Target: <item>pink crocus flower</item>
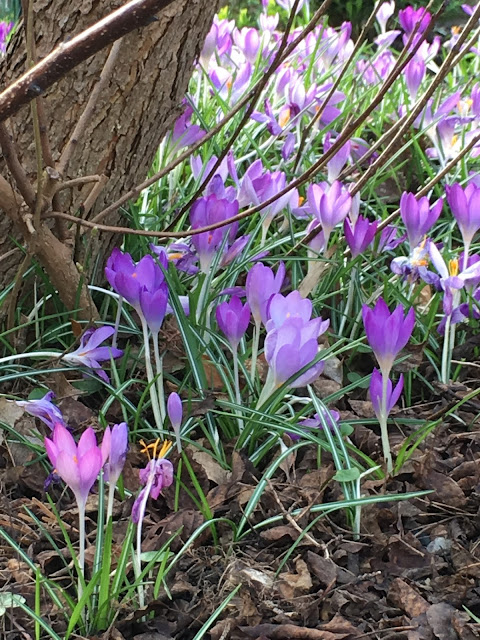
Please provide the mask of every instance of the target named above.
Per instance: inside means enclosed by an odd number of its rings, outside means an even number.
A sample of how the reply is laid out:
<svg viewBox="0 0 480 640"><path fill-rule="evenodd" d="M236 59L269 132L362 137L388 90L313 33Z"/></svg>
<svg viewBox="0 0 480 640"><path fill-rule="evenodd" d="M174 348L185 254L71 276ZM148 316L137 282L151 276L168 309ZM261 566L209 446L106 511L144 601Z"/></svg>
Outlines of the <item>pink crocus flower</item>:
<svg viewBox="0 0 480 640"><path fill-rule="evenodd" d="M54 468L56 473L67 484L74 494L79 508L84 508L89 493L103 465L103 458L101 449L97 445L95 434L92 428L87 428L83 433L77 445L73 437L66 427L58 423L54 427L52 438L44 438L47 455Z"/></svg>

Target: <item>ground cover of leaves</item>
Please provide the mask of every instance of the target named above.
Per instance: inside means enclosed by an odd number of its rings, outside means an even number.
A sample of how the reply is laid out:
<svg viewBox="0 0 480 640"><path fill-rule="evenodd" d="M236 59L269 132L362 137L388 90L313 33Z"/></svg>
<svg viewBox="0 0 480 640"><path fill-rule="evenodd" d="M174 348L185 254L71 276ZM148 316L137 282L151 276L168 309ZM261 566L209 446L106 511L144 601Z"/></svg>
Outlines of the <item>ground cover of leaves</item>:
<svg viewBox="0 0 480 640"><path fill-rule="evenodd" d="M284 521L274 526L250 530L239 544L231 545L231 529L217 525L219 544L215 545L208 529L180 559L167 580L172 599L164 591L142 611L122 607L113 628L91 640L146 640L191 639L207 619L240 582L241 587L208 632L212 640L294 640L348 640L374 638L385 640L469 640L480 637L480 626L471 619L463 607L480 616L480 432L476 418L479 409L473 400L457 415L464 423L449 417L432 433L398 475L387 482L372 479L363 484L364 495L431 489L432 493L420 499L374 505L362 511L362 536L355 541L341 511L321 519L303 535L305 529L315 516L310 510L312 505L342 499L339 484L333 481L334 463L324 454L319 468L315 446L307 447L283 464L267 487L250 521L251 526L280 513ZM27 506L43 523L67 559L71 558L44 494L46 472L26 446L3 440L0 446L0 524L41 568L42 572L67 587L69 578L58 556L26 511ZM226 472L209 455L194 448L188 449L188 456L214 516L238 521L261 476L242 453L232 451L232 471ZM182 530L170 547L174 553L204 520L186 491L180 491L178 510L174 511L175 490L173 485L156 501L150 502L144 526L144 551L157 550L175 531ZM0 589L21 594L32 607L35 596L35 576L4 541L0 545ZM438 395L427 404L405 411L407 416L426 419L439 414L477 385L475 379L452 387L438 387ZM7 612L0 621L1 637L10 640L33 638L31 622L17 609ZM94 412L79 399L68 398L59 403L65 417L74 430L94 422ZM77 515L70 494L57 488L51 492L73 542L77 540ZM357 423L351 441L375 460L380 454L380 439L374 428ZM115 502L114 549L119 553L134 499ZM125 488L138 492L138 469L145 463L136 445L130 449L124 473ZM351 399L340 406L342 419L369 417L369 402ZM64 629L61 615L48 600L42 601L42 614L60 635ZM94 532L98 496L91 494L87 507L87 531ZM17 430L27 434L34 423L20 412L12 416ZM91 535L87 549L87 568L92 565L95 539ZM392 429L391 444L400 443L409 434ZM190 479L183 469L182 482L193 490ZM302 509L300 518L290 516L292 509ZM297 545L284 563L284 559L296 541Z"/></svg>

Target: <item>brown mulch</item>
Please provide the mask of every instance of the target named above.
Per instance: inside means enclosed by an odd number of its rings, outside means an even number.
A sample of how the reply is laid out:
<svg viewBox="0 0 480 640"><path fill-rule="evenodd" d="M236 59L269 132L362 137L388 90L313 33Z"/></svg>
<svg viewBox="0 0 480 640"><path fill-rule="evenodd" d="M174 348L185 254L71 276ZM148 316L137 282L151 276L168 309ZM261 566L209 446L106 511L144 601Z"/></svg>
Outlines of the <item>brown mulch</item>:
<svg viewBox="0 0 480 640"><path fill-rule="evenodd" d="M433 492L419 499L383 503L363 509L361 537L355 540L344 512L337 511L318 520L305 532L317 515L310 511L313 505L342 499L341 488L333 479L333 461L323 452L321 468L317 468L317 453L313 446L304 448L282 466L266 488L241 541L232 545L232 530L225 524L216 525L217 545L208 529L178 561L167 580L169 594L164 591L142 611L124 605L112 629L91 640L190 640L236 587L236 593L205 635L213 640L368 640L472 640L480 637L480 624L476 624L464 609L480 617L480 436L475 405L440 424L397 476L387 482L368 478L362 485L364 495L395 494L427 489ZM45 573L64 587L71 588L64 565L26 509L37 515L69 561L70 557L42 488L47 473L26 447L5 441L0 442L0 524ZM238 522L261 475L241 453L231 451L232 471L226 472L209 455L192 448L187 453L213 515ZM150 503L144 526L144 551L156 550L175 532L181 530L170 546L175 553L204 520L188 493L181 490L179 507L176 512L173 486L158 500ZM0 591L20 593L34 607L35 577L26 565L2 539L0 543ZM0 617L0 638L7 640L34 639L32 622L17 608ZM441 413L470 389L460 387L440 389L436 401L407 413L407 417L422 418ZM380 442L375 429L357 422L351 441L374 460L380 456ZM77 539L76 511L68 493L56 488L51 492L73 542ZM115 504L113 567L124 537L132 499ZM135 446L129 454L124 475L126 489L138 491L138 468L145 463ZM93 559L97 497L92 493L87 507L91 547L87 547L87 571ZM369 403L353 400L343 407L342 419L368 417ZM42 600L42 613L61 637L65 625L51 602ZM89 413L72 402L63 408L72 423L92 422ZM403 427L390 435L395 449L408 434ZM254 525L281 513L284 520L255 530ZM33 423L23 416L14 425L26 433ZM195 493L184 465L181 480ZM302 509L300 517L290 516L293 509Z"/></svg>

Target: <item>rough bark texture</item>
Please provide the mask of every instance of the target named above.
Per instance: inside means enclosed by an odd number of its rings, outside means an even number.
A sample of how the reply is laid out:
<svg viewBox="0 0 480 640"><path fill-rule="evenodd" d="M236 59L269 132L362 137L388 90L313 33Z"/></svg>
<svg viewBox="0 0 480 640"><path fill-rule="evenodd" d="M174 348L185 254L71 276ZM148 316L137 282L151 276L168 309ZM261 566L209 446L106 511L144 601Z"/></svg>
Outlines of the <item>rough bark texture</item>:
<svg viewBox="0 0 480 640"><path fill-rule="evenodd" d="M157 21L124 37L114 72L100 98L83 137L78 143L64 178L69 179L92 174L105 174L109 178L90 214L91 218L125 192L144 179L150 166L159 142L181 112L181 103L195 62L220 0L177 0L157 15ZM45 94L45 107L54 161L58 159L97 82L109 51L101 51L75 69ZM36 0L34 24L38 59L44 57L59 43L86 28L122 4L121 0ZM24 107L8 124L21 156L21 161L31 179L35 180L35 148L29 107ZM1 75L3 88L25 71L25 47L22 29L6 55ZM0 262L0 286L12 281L22 256L18 251ZM0 220L0 256L14 247L11 237L16 235L9 220L3 216ZM74 213L87 195L89 186L71 193L65 192L69 198L62 210ZM101 262L118 238L102 235L95 250ZM115 224L119 217L113 215L104 223ZM2 173L11 181L2 164Z"/></svg>

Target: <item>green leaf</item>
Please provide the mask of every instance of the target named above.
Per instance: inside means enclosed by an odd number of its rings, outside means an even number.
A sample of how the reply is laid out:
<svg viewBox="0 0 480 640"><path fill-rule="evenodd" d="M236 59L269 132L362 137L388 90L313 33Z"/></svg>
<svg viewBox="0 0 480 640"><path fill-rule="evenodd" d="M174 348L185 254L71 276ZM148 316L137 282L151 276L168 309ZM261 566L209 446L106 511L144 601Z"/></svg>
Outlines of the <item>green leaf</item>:
<svg viewBox="0 0 480 640"><path fill-rule="evenodd" d="M358 479L360 475L360 470L356 467L351 467L353 468L338 470L333 477L333 479L341 483L354 481Z"/></svg>

